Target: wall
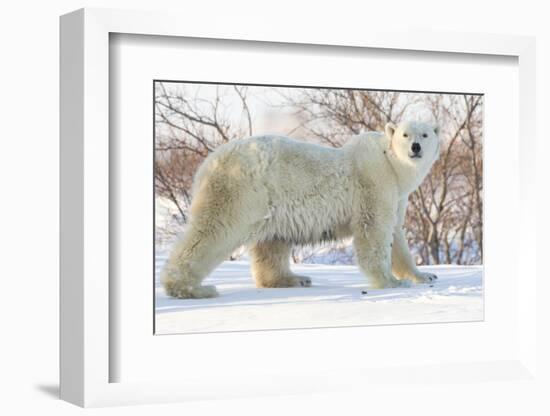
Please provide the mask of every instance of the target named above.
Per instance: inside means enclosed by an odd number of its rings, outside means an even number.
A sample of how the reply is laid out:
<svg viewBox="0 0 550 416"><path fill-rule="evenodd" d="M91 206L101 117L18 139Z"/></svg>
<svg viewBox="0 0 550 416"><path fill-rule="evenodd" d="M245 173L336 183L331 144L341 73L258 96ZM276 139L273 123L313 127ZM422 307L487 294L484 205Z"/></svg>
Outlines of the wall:
<svg viewBox="0 0 550 416"><path fill-rule="evenodd" d="M0 406L5 414L29 413L33 410L61 415L77 413L81 410L56 400L58 365L58 96L58 16L84 6L147 9L179 10L188 13L190 19L205 18L214 13L247 15L251 19L265 19L280 21L282 30L288 25L327 24L328 30L338 30L339 25L368 25L372 21L396 23L404 27L444 30L536 35L538 42L538 129L540 137L545 137L545 119L550 110L545 94L549 94L550 54L550 31L544 2L532 0L512 2L481 2L477 0L464 0L452 2L418 0L412 3L402 0L373 3L342 0L325 5L320 2L277 1L268 3L236 0L228 2L203 0L199 2L114 0L110 1L20 0L3 3L0 13L1 49L1 80L0 113L2 117L0 160L2 198L0 224L3 292L1 296L2 338L0 345ZM349 397L346 393L313 397L293 397L159 406L155 411L191 414L278 414L282 412L322 414L404 413L415 409L425 414L462 414L475 409L477 414L507 411L512 413L541 414L548 405L537 404L543 392L504 384L488 385L481 389L477 386L457 385L452 394L435 386L429 391L411 391L394 400L391 387L382 396ZM148 414L150 407L102 409L101 414ZM548 177L548 166L541 166L544 154L549 151L548 140L539 139L540 176ZM548 235L548 222L545 218L538 236ZM537 290L547 292L548 284L544 283Z"/></svg>

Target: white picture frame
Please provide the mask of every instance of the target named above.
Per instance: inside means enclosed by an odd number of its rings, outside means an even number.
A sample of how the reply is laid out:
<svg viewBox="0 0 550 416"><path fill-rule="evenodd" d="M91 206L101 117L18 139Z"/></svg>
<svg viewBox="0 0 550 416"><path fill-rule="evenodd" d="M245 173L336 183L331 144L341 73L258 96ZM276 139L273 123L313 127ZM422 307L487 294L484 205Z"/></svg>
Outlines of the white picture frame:
<svg viewBox="0 0 550 416"><path fill-rule="evenodd" d="M533 38L503 35L407 32L391 27L360 29L351 27L329 35L321 28L288 28L281 32L279 25L253 24L240 31L229 21L213 18L207 24L200 19L184 19L176 14L98 9L82 9L61 17L61 311L61 370L61 398L81 406L100 406L262 395L310 393L346 389L352 384L358 386L384 383L398 376L405 383L425 382L430 379L478 382L485 379L525 380L536 376L536 281L538 277L536 267L536 195L534 182L535 154L531 145L535 139L535 43ZM513 274L522 269L522 284L516 288L517 329L510 333L517 345L509 355L493 361L482 358L468 363L440 362L437 366L421 364L414 368L403 369L387 367L359 369L325 367L298 374L284 371L259 378L236 378L231 374L220 374L213 380L197 372L185 375L177 380L150 380L138 382L112 382L110 367L117 357L111 352L109 326L111 305L109 278L109 173L110 169L109 146L109 37L111 33L273 42L284 44L329 45L338 47L374 48L459 54L503 55L517 58L519 70L518 140L528 141L530 146L518 147L519 179L519 203L517 247L518 264L509 271ZM328 373L331 377L318 377Z"/></svg>

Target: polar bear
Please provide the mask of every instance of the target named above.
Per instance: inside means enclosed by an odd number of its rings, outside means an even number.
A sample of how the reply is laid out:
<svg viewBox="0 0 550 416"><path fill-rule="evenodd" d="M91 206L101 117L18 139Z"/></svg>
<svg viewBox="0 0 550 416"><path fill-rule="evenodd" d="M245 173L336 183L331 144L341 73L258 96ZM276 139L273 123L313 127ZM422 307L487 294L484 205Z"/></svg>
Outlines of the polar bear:
<svg viewBox="0 0 550 416"><path fill-rule="evenodd" d="M403 230L408 195L418 187L439 155L438 129L427 123L407 122L398 125L387 123L384 133L370 132L351 137L342 148L330 148L279 136L265 135L232 141L219 147L207 157L196 173L193 185L190 218L182 237L175 245L161 274L161 280L168 295L179 298L204 298L217 296L216 287L201 285L202 280L240 245L247 245L251 256L251 270L257 286L262 288L312 286L311 278L294 274L290 269L289 260L292 247L352 237L358 266L374 288L388 288L432 281L436 275L421 272L416 266L409 251Z"/></svg>

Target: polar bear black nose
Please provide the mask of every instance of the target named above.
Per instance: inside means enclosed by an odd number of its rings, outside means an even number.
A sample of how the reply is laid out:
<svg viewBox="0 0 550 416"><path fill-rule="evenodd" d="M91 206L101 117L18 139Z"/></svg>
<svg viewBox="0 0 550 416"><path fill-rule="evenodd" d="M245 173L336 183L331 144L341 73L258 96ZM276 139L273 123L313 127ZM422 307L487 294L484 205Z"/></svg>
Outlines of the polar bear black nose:
<svg viewBox="0 0 550 416"><path fill-rule="evenodd" d="M411 149L413 153L417 154L418 153L421 151L421 147L419 143L415 142L412 145Z"/></svg>

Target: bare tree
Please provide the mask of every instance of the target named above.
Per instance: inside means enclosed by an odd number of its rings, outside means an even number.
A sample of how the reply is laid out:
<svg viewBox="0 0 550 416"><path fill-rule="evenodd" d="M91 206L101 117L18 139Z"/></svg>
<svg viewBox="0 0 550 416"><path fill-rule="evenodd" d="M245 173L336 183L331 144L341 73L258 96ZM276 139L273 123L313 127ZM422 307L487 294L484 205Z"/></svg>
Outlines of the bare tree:
<svg viewBox="0 0 550 416"><path fill-rule="evenodd" d="M373 130L382 131L388 121L397 123L406 119L420 117L434 121L440 125L441 149L439 159L417 191L410 195L405 224L407 239L419 264L480 264L483 256L483 189L482 96L476 95L429 94L339 89L289 88L269 90L280 98L277 104L273 104L270 108L288 112L300 124L292 129L315 141L334 147L341 147L350 135ZM198 166L210 152L223 143L250 135L256 130L249 97L267 96L268 88L241 86L209 87L209 94L201 93L200 88L158 82L155 89L155 185L157 196L171 203L174 219L179 225L186 222L193 176ZM318 253L310 247L293 251L292 256L295 261L315 260ZM334 252L347 258L350 253L347 246L334 245ZM289 133L283 129L288 126L281 126L281 133Z"/></svg>
<svg viewBox="0 0 550 416"><path fill-rule="evenodd" d="M197 93L193 95L180 84L167 84L163 82L156 82L155 88L155 195L173 203L175 224L183 225L187 220L187 213L191 197L190 193L193 176L201 162L219 145L243 136L241 129L232 124L224 98L224 92L217 86L214 96L206 98ZM252 118L247 102L247 87L234 86L231 91L237 94L248 122L248 132L252 134Z"/></svg>
<svg viewBox="0 0 550 416"><path fill-rule="evenodd" d="M400 102L398 92L371 91L340 89L302 89L299 94L281 92L285 100L285 106L292 106L295 110L295 114L301 121L300 127L317 139L321 142L339 148L350 134L357 134L363 131L381 129L389 121L398 121L406 110L410 102Z"/></svg>
<svg viewBox="0 0 550 416"><path fill-rule="evenodd" d="M442 132L444 137L439 160L434 165L429 175L420 187L410 197L406 226L410 243L418 248L419 264L429 264L454 263L459 264L480 262L482 253L482 209L481 198L482 186L481 153L482 146L480 129L474 131L474 125L481 126L481 96L453 96L433 95L429 101L432 113L445 127Z"/></svg>
<svg viewBox="0 0 550 416"><path fill-rule="evenodd" d="M286 105L293 107L302 121L302 126L320 141L335 147L341 146L349 135L371 130L382 131L387 121L398 122L422 110L441 125L442 139L441 156L419 189L411 195L405 225L409 242L420 264L462 263L480 263L482 256L482 208L482 115L481 111L482 97L476 95L421 94L375 91L308 89L298 94L285 94Z"/></svg>

